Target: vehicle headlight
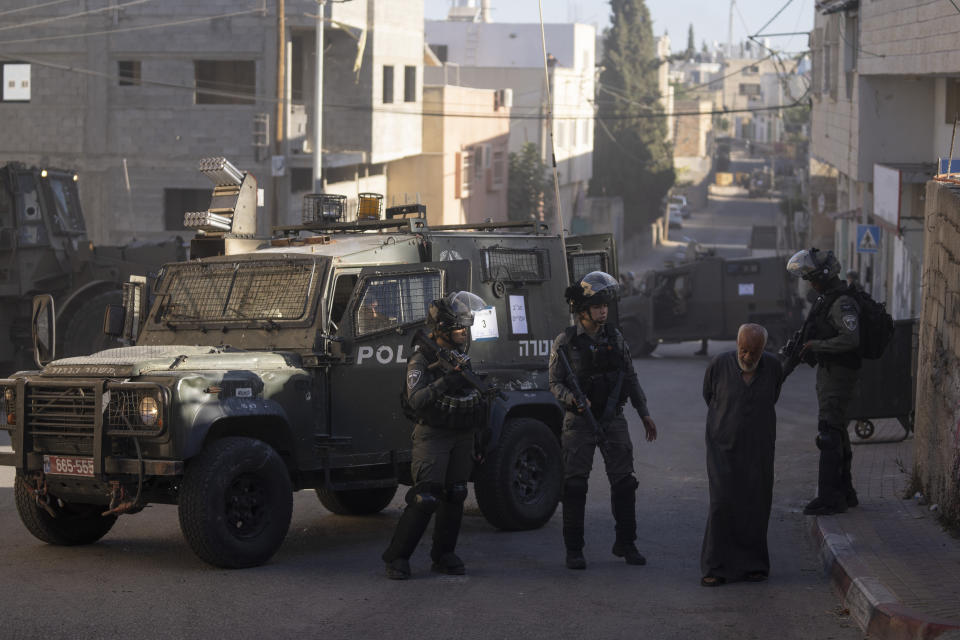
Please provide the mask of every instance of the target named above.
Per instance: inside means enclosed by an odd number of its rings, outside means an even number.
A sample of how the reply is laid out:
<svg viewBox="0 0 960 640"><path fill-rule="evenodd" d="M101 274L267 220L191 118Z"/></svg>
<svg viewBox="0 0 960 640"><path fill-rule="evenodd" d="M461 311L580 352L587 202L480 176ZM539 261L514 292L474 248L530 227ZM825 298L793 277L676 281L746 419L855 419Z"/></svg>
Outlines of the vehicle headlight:
<svg viewBox="0 0 960 640"><path fill-rule="evenodd" d="M4 392L4 400L9 404L14 403L16 398L15 391L12 387L5 387Z"/></svg>
<svg viewBox="0 0 960 640"><path fill-rule="evenodd" d="M151 396L145 396L141 398L139 405L139 413L141 423L147 426L153 426L159 421L160 413L159 406L155 398Z"/></svg>

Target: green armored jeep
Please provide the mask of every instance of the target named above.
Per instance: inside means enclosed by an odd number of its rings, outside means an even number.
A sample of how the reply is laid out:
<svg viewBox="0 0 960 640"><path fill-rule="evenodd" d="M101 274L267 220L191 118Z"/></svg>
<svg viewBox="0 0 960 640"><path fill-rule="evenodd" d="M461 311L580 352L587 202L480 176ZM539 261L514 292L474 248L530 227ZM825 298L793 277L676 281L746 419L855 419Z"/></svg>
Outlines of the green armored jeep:
<svg viewBox="0 0 960 640"><path fill-rule="evenodd" d="M124 284L124 305L106 310L105 331L124 336L131 345L79 357L55 360L52 299L36 298L33 325L39 371L20 372L1 382L3 407L0 428L11 432L12 452L0 453L0 463L16 466L15 495L18 512L28 531L45 542L62 545L92 544L108 532L120 514L135 513L149 503L177 504L182 532L199 558L221 567L251 567L267 561L283 542L291 519L293 490L314 489L322 504L336 514L374 514L389 505L399 484L410 484L411 425L399 403L412 333L425 324L429 302L452 290L470 289L491 304L475 321L469 354L476 368L505 392L491 406L486 461L475 469L475 495L486 520L499 529L528 529L542 526L556 510L562 481L559 436L562 412L547 388L547 364L551 342L569 318L563 297L568 259L578 272L610 266L609 243L573 243L569 256L560 237L540 223L501 223L429 228L422 205L402 207L366 220L344 221L343 200L320 195L307 205L304 225L275 229L275 238L255 239L256 185L252 175L238 171L222 158L202 162L202 169L216 184L209 211L186 214L187 224L197 230L188 262L166 264L148 292L144 281Z"/></svg>

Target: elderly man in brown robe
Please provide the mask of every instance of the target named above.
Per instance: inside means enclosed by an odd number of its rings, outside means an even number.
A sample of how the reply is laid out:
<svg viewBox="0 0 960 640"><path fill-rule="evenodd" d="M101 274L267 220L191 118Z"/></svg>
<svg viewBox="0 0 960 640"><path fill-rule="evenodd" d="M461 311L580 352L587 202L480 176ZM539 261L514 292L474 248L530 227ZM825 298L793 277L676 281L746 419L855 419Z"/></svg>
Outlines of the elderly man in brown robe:
<svg viewBox="0 0 960 640"><path fill-rule="evenodd" d="M772 500L776 430L775 404L779 396L783 377L781 363L777 357L764 351L768 332L761 326L754 323L740 326L737 339L737 350L718 355L706 369L703 386L703 396L709 408L706 426L706 444L710 499L709 513L701 553L702 586L718 586L729 581L744 580L757 582L766 580L769 572L767 532Z"/></svg>

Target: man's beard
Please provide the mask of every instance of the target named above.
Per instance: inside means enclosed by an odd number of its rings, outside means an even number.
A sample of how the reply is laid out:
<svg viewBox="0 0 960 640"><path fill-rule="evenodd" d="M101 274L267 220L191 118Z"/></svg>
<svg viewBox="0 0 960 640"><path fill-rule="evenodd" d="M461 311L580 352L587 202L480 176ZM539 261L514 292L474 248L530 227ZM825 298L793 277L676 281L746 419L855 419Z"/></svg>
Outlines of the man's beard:
<svg viewBox="0 0 960 640"><path fill-rule="evenodd" d="M757 368L759 364L759 359L755 362L754 362L752 366L747 366L742 359L738 355L738 364L742 372L749 373L753 373Z"/></svg>

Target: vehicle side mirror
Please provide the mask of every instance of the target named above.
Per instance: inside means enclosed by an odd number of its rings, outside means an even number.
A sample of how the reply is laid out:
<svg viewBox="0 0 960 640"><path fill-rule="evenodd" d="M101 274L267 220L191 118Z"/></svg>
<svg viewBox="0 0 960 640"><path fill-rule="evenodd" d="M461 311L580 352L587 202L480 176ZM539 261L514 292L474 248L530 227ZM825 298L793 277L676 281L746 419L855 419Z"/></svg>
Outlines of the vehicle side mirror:
<svg viewBox="0 0 960 640"><path fill-rule="evenodd" d="M119 337L123 335L125 313L123 305L111 305L106 305L103 323L103 333L112 337Z"/></svg>
<svg viewBox="0 0 960 640"><path fill-rule="evenodd" d="M55 317L55 307L53 297L47 293L33 297L32 332L35 362L39 369L56 358L55 350L56 340Z"/></svg>

